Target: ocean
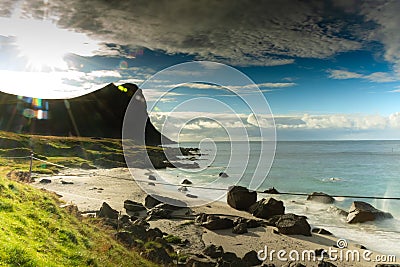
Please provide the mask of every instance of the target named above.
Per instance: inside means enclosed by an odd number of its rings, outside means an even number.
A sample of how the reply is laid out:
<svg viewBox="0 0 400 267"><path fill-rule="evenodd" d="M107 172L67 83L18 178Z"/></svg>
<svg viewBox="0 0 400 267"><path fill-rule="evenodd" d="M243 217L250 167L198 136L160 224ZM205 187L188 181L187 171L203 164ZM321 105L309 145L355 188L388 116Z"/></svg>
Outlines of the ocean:
<svg viewBox="0 0 400 267"><path fill-rule="evenodd" d="M273 187L282 192L303 193L322 192L333 195L342 196L355 196L400 197L400 141L281 141L276 143L276 151L272 162L273 149L270 143L254 142L224 142L180 143L185 147L200 147L203 155L196 160L201 168L192 170L174 169L160 170L159 174L167 179L171 183L179 183L183 178L191 180L194 185L225 189L229 186L237 184L261 191ZM314 203L305 200L307 196L277 195L273 197L284 201L287 213L291 212L307 216L310 223L313 227L322 227L330 231L336 236L361 244L372 250L382 253L400 256L400 200L357 199L342 197L336 197L335 203L331 205ZM345 222L345 218L327 210L333 205L347 211L354 200L366 201L377 208L392 214L395 218L386 220L350 225ZM213 200L226 201L219 190L202 190L190 189L192 194L197 194ZM227 172L229 178L218 178L219 172ZM262 150L269 150L263 155L259 156ZM271 196L259 194L259 198Z"/></svg>

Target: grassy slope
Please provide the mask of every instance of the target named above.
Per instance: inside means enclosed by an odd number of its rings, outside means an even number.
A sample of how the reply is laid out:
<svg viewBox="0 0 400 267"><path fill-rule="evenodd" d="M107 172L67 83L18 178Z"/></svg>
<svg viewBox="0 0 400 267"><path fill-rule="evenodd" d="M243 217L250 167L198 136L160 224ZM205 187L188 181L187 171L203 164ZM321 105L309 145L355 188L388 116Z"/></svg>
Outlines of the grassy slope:
<svg viewBox="0 0 400 267"><path fill-rule="evenodd" d="M125 248L112 238L113 232L104 228L91 219L81 219L61 208L57 198L53 194L36 189L29 186L5 179L5 173L0 168L0 266L157 266L140 257L136 252Z"/></svg>

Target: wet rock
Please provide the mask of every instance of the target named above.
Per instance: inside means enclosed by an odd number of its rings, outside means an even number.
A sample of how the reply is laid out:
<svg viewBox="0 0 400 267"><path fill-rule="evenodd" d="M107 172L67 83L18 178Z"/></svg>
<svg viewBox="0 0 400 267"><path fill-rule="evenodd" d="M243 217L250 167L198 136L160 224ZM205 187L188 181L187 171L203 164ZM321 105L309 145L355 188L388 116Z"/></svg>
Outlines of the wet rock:
<svg viewBox="0 0 400 267"><path fill-rule="evenodd" d="M268 198L270 199L263 199L259 201L258 201L249 208L249 212L254 216L259 218L266 219L270 218L275 215L283 215L285 210L285 208L282 201L279 201L273 198Z"/></svg>
<svg viewBox="0 0 400 267"><path fill-rule="evenodd" d="M350 208L349 213L347 217L347 222L350 223L361 223L369 221L373 221L378 219L393 218L393 216L389 213L384 212L377 209L368 203L360 201L354 201L351 207Z"/></svg>
<svg viewBox="0 0 400 267"><path fill-rule="evenodd" d="M247 211L257 200L257 192L254 191L250 192L247 188L240 186L234 186L229 189L229 191L227 195L227 202L229 206L238 210L243 210Z"/></svg>
<svg viewBox="0 0 400 267"><path fill-rule="evenodd" d="M334 202L335 200L334 198L327 194L322 192L313 192L312 194L308 195L307 199L308 201L312 201L326 204L330 204Z"/></svg>
<svg viewBox="0 0 400 267"><path fill-rule="evenodd" d="M103 202L102 206L97 214L97 217L99 217L113 219L117 220L118 218L119 212L113 209L105 202Z"/></svg>
<svg viewBox="0 0 400 267"><path fill-rule="evenodd" d="M215 259L223 256L224 251L222 246L218 246L218 247L213 244L212 244L208 246L203 250L203 253L211 258Z"/></svg>
<svg viewBox="0 0 400 267"><path fill-rule="evenodd" d="M190 180L186 179L185 179L180 183L185 185L189 185L193 184Z"/></svg>
<svg viewBox="0 0 400 267"><path fill-rule="evenodd" d="M248 232L247 228L247 224L245 223L241 223L237 224L237 225L233 227L232 232L232 233L237 234L243 234Z"/></svg>
<svg viewBox="0 0 400 267"><path fill-rule="evenodd" d="M262 261L258 259L257 252L255 251L251 251L247 253L246 253L242 259L245 264L245 265L250 266L254 266L261 265L262 263Z"/></svg>
<svg viewBox="0 0 400 267"><path fill-rule="evenodd" d="M332 235L332 233L322 228L314 228L313 230L312 228L312 233L315 233L323 235Z"/></svg>
<svg viewBox="0 0 400 267"><path fill-rule="evenodd" d="M348 216L348 212L335 206L330 206L327 211L330 213L333 213L338 215L347 217Z"/></svg>
<svg viewBox="0 0 400 267"><path fill-rule="evenodd" d="M153 175L149 175L148 178L149 180L156 181L157 180L155 176Z"/></svg>
<svg viewBox="0 0 400 267"><path fill-rule="evenodd" d="M279 219L276 223L276 227L278 228L279 233L289 235L300 235L311 236L311 228L309 224L304 216L300 216L293 214L284 214L286 215L281 215Z"/></svg>
<svg viewBox="0 0 400 267"><path fill-rule="evenodd" d="M227 178L230 176L228 174L224 172L220 172L219 175L219 177L223 178Z"/></svg>
<svg viewBox="0 0 400 267"><path fill-rule="evenodd" d="M188 190L189 189L185 186L182 186L178 188L178 191L181 192L187 192Z"/></svg>
<svg viewBox="0 0 400 267"><path fill-rule="evenodd" d="M137 212L142 211L147 209L141 203L129 200L125 200L124 203L124 207L127 212Z"/></svg>
<svg viewBox="0 0 400 267"><path fill-rule="evenodd" d="M191 194L187 194L184 196L191 198L198 198L198 196L196 195Z"/></svg>

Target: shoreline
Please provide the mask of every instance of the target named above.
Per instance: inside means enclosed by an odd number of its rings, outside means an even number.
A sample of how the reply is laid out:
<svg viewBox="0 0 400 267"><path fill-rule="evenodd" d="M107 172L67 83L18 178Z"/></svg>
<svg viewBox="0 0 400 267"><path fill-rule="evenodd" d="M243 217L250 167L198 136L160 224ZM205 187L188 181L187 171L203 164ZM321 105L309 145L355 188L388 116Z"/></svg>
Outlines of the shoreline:
<svg viewBox="0 0 400 267"><path fill-rule="evenodd" d="M111 207L124 213L123 202L128 199L142 203L146 194L134 181L127 168L117 168L115 169L102 169L92 170L70 169L57 175L39 177L33 186L58 193L65 202L75 204L82 213L98 211L103 202L107 202ZM322 235L313 233L311 237L301 236L291 236L273 233L274 227L260 227L249 229L248 233L240 235L232 234L231 230L217 230L213 231L190 224L185 225L182 229L184 221L176 219L150 221L151 227L157 227L164 231L181 237L190 241L190 248L182 248L182 251L199 253L208 244L220 245L228 252L233 252L242 257L251 250L258 251L263 250L266 246L272 250L290 250L300 251L305 250L330 249L337 241L338 237ZM221 200L190 209L192 214L206 213L211 214L225 214L247 218L254 218L251 214L233 209ZM375 266L376 262L332 262L341 266ZM276 254L272 262L277 266L282 266L286 263L278 260ZM349 249L354 249L361 254L365 252L350 242ZM52 183L44 184L38 183L43 178L49 179ZM299 261L311 266L316 266L317 262ZM140 173L145 174L148 170L141 169ZM384 255L374 251L372 255ZM269 260L264 263L271 263ZM143 180L148 178L143 176Z"/></svg>

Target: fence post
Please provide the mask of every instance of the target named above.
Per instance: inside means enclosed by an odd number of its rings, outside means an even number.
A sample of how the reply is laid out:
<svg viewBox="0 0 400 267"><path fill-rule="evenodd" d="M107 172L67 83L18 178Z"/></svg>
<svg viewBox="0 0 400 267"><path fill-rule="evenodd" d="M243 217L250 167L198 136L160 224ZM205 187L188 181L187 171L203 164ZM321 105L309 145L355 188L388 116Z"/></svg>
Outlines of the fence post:
<svg viewBox="0 0 400 267"><path fill-rule="evenodd" d="M29 176L29 182L28 180L29 184L32 180L32 173L33 161L33 157L34 153L32 152L31 151L30 157L30 161Z"/></svg>

